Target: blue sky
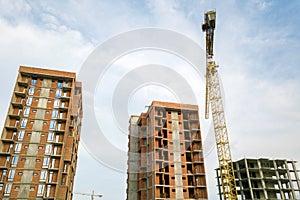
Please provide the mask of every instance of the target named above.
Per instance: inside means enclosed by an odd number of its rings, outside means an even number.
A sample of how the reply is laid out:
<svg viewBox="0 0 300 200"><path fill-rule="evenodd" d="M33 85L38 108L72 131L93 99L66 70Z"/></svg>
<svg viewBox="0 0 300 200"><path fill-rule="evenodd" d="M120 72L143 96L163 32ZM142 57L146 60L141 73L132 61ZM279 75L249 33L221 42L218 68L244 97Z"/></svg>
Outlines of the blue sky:
<svg viewBox="0 0 300 200"><path fill-rule="evenodd" d="M84 62L92 52L104 42L113 37L124 32L144 28L152 27L170 30L178 32L193 40L204 48L204 35L201 30L204 12L211 9L217 9L217 24L215 46L216 59L220 67L220 75L222 79L226 108L226 115L230 137L233 158L238 159L244 157L265 157L294 159L300 161L299 147L300 113L300 71L299 62L300 43L299 30L300 26L299 1L295 0L283 1L257 0L240 1L236 0L219 1L191 0L130 0L122 1L118 0L110 1L105 0L69 1L30 1L20 0L12 1L0 0L0 48L2 91L0 109L0 122L2 127L19 65L25 65L79 72ZM125 199L126 185L126 174L111 169L93 158L81 144L75 187L75 191L82 192L88 192L92 190L104 194L104 199ZM141 52L141 54L133 54L115 61L116 65L121 66L132 65L157 64L172 65L176 69L185 64L178 62L172 62L172 58L147 52ZM128 114L140 114L144 109L145 104L150 104L150 99L174 100L173 94L165 95L154 87L136 92L145 98L132 97L128 104ZM210 199L217 199L213 169L217 166L216 154L214 150L206 156L206 163ZM119 141L111 132L110 141L123 149L127 146L126 135ZM203 105L204 91L199 91L199 99L200 114L203 115ZM209 122L201 121L204 138L207 137ZM108 155L114 160L119 160L118 155ZM198 83L203 87L204 83L201 78ZM88 134L83 126L82 134ZM74 199L85 199L80 196L75 196ZM95 104L95 109L101 106ZM108 98L104 95L103 99Z"/></svg>

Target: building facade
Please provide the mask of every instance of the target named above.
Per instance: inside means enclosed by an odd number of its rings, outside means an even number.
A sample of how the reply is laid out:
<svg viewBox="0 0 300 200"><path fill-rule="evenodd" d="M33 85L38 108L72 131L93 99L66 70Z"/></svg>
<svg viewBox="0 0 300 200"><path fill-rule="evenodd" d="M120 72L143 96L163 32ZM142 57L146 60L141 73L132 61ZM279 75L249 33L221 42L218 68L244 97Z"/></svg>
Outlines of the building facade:
<svg viewBox="0 0 300 200"><path fill-rule="evenodd" d="M1 137L0 144L0 199L72 199L74 178L76 171L78 145L80 137L82 113L82 106L81 83L76 81L76 74L74 73L20 66L18 74Z"/></svg>
<svg viewBox="0 0 300 200"><path fill-rule="evenodd" d="M296 161L287 160L283 159L277 159L275 160L263 158L257 159L244 158L233 163L234 165L238 194L238 198L243 200L254 199L300 199L300 189L299 172L296 168ZM222 199L220 175L218 168L217 171L216 169L220 199Z"/></svg>
<svg viewBox="0 0 300 200"><path fill-rule="evenodd" d="M172 200L185 199L207 199L207 193L206 178L201 135L198 110L198 106L185 104L172 103L153 101L147 112L143 113L139 116L132 116L130 120L129 131L128 171L127 186L127 200L151 200L168 199Z"/></svg>

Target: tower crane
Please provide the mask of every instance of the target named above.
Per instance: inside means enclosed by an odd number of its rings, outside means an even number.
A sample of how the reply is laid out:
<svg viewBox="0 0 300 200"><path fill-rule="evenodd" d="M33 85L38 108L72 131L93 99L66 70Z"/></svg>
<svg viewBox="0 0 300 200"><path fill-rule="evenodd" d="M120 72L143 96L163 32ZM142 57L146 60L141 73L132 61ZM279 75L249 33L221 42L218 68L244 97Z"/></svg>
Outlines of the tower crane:
<svg viewBox="0 0 300 200"><path fill-rule="evenodd" d="M94 200L96 198L94 197L99 197L100 198L104 196L100 194L94 194L94 190L93 189L92 194L88 193L82 193L76 192L75 194L87 196L90 196L91 198L91 200Z"/></svg>
<svg viewBox="0 0 300 200"><path fill-rule="evenodd" d="M215 134L217 152L221 179L223 196L224 200L233 200L238 198L237 195L236 185L232 160L225 117L224 108L222 98L219 78L218 73L218 66L214 60L213 46L214 32L216 24L216 11L209 11L205 13L205 21L202 26L202 30L206 33L206 93L205 118L208 119L209 117L209 107L211 110Z"/></svg>

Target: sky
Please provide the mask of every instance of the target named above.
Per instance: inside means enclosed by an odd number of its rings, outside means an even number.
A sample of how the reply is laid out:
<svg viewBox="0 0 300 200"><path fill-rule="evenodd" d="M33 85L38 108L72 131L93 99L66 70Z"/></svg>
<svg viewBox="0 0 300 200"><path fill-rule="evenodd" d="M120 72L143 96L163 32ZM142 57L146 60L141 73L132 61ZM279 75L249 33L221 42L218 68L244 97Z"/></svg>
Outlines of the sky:
<svg viewBox="0 0 300 200"><path fill-rule="evenodd" d="M295 0L286 1L254 0L243 1L233 0L222 1L190 0L122 0L52 1L0 0L0 70L1 86L0 123L2 128L19 66L22 65L78 72L78 80L94 86L93 90L84 87L85 114L91 106L94 116L84 116L74 192L92 192L105 195L102 199L126 199L126 164L127 130L129 115L142 113L152 100L175 101L181 102L191 95L184 103L199 103L200 113L200 120L204 145L208 190L210 199L217 199L217 191L214 170L217 166L216 152L212 143L213 139L210 120L204 120L204 79L201 73L203 68L203 52L199 51L200 67L198 71L192 66L193 62L188 62L183 55L192 55L190 59L199 57L188 49L197 49L197 45L203 49L205 37L201 30L204 12L213 9L217 10L217 26L215 34L215 58L219 67L232 155L234 160L246 157L282 158L300 161L299 133L300 127L300 66L300 37L299 30L300 26L299 1ZM101 129L102 139L109 142L90 145L92 134L88 129L89 120L94 117ZM87 65L92 63L104 65L104 60L110 64L103 68L89 71ZM157 40L149 35L154 30L162 30ZM157 48L146 48L147 40L156 42ZM90 198L74 194L74 200ZM107 148L112 148L117 151L109 154ZM95 77L94 83L86 77ZM182 41L187 41L191 46L184 45ZM115 49L120 52L114 58ZM170 47L177 49L174 54ZM104 59L94 59L98 56ZM137 86L130 88L130 84ZM186 85L185 90L181 86Z"/></svg>

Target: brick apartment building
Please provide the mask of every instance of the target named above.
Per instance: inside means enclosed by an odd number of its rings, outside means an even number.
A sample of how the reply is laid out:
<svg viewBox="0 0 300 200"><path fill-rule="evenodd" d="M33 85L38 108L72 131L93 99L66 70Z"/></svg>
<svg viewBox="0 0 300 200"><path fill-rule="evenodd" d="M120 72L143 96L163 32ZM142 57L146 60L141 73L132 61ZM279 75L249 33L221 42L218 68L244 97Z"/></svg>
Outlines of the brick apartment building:
<svg viewBox="0 0 300 200"><path fill-rule="evenodd" d="M153 101L147 112L143 113L139 116L132 116L130 120L129 131L128 171L127 186L127 200L151 200L168 199L172 200L179 199L207 199L207 193L206 178L204 162L198 110L198 106L185 104L172 103Z"/></svg>
<svg viewBox="0 0 300 200"><path fill-rule="evenodd" d="M18 74L4 126L0 142L0 199L65 199L63 200L72 199L74 178L76 172L77 154L81 128L82 110L81 82L76 82L76 74L68 72L20 66Z"/></svg>

